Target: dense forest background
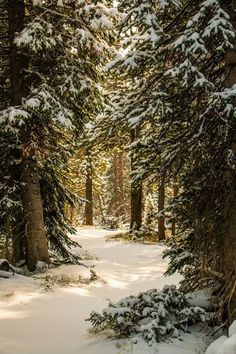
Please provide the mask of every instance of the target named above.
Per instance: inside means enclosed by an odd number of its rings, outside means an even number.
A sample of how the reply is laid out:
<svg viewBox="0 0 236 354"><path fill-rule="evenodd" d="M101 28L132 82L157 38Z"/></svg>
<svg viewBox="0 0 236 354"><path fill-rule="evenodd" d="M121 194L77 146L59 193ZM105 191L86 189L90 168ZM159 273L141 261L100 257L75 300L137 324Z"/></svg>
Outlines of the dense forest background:
<svg viewBox="0 0 236 354"><path fill-rule="evenodd" d="M236 319L236 133L235 106L236 84L236 49L235 42L236 20L236 2L224 0L191 1L183 0L125 0L115 4L111 1L73 0L0 0L0 225L1 257L18 266L26 264L30 271L35 271L43 263L50 264L55 260L79 263L80 259L69 251L76 244L69 236L78 225L101 225L108 229L126 228L125 237L136 242L153 242L166 241L170 247L165 253L171 260L167 273L178 271L184 276L181 287L185 291L212 286L213 299L221 321Z"/></svg>

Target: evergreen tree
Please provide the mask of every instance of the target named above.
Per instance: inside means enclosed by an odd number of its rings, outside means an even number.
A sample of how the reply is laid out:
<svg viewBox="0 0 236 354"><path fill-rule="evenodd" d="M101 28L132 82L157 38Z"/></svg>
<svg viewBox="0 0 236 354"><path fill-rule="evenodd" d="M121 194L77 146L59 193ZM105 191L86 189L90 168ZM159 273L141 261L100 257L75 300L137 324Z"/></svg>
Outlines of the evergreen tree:
<svg viewBox="0 0 236 354"><path fill-rule="evenodd" d="M45 227L50 244L64 255L68 253L63 243L71 244L66 234L69 229L64 212L64 202L73 200L72 196L64 189L60 172L72 152L71 141L78 138L83 125L87 121L89 116L98 114L103 104L101 81L102 67L110 54L109 42L111 38L110 30L115 13L105 5L84 1L78 3L73 1L53 2L12 0L2 4L6 15L2 20L1 27L7 29L8 36L4 41L8 49L6 68L3 73L3 89L6 98L1 108L0 116L1 124L1 143L7 145L12 167L7 164L2 181L11 192L13 183L15 189L15 180L20 192L20 197L14 192L6 197L11 201L12 232L18 232L13 237L15 244L25 248L16 253L26 257L29 269L34 270L38 261L49 261ZM51 193L54 188L58 191L51 199ZM23 244L15 241L24 239ZM17 204L17 210L12 207Z"/></svg>
<svg viewBox="0 0 236 354"><path fill-rule="evenodd" d="M140 178L165 173L167 178L179 173L182 193L175 201L174 206L176 222L179 226L179 235L183 241L178 249L177 256L172 258L172 267L176 259L183 260L178 265L185 273L185 284L202 285L202 279L208 279L208 284L214 284L217 289L220 283L223 287L220 298L229 310L227 315L234 319L236 311L235 270L236 259L235 228L235 184L234 180L235 152L235 105L234 101L235 89L235 1L212 0L198 1L161 1L129 0L120 2L120 9L123 13L120 28L124 54L120 56L109 65L109 69L118 74L124 81L124 85L117 92L115 100L112 124L125 124L141 126L143 133L134 146L137 159L136 173ZM189 255L184 257L184 251Z"/></svg>

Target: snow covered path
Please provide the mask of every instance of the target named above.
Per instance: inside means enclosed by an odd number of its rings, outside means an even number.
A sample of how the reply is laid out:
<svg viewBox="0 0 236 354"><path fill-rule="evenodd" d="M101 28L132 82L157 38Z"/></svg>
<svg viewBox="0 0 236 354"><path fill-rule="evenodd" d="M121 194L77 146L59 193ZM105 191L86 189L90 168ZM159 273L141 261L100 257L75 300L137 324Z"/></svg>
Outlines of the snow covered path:
<svg viewBox="0 0 236 354"><path fill-rule="evenodd" d="M96 337L88 335L87 330L90 326L89 322L84 321L93 310L100 311L107 305L107 299L116 300L128 295L153 288L161 288L166 284L177 284L179 280L178 275L167 278L162 277L168 263L161 258L163 247L155 245L124 244L117 242L105 242L105 237L110 232L94 229L80 229L75 237L88 253L97 256L99 260L92 260L96 272L105 282L100 281L79 287L63 288L57 288L52 292L41 292L39 280L17 276L10 279L0 279L0 354L119 354L124 353L145 354L154 353L154 349L147 347L145 343L141 343L132 348L130 341L113 341L101 336ZM170 354L174 353L187 354L201 353L203 335L184 335L184 342L176 341L171 344L161 344L159 354ZM70 275L85 271L77 266L63 266L63 273ZM61 267L53 271L58 271Z"/></svg>

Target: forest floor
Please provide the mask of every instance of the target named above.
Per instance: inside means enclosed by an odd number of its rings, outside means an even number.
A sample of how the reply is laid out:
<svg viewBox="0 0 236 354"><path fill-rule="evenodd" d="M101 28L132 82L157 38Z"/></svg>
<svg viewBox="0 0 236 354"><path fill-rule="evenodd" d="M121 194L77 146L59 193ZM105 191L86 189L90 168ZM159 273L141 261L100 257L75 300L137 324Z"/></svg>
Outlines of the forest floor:
<svg viewBox="0 0 236 354"><path fill-rule="evenodd" d="M8 279L0 279L0 354L120 354L124 353L143 354L151 354L158 353L152 348L147 346L145 342L140 341L135 346L128 340L107 339L104 334L96 336L89 334L88 330L91 326L90 322L85 321L93 310L100 311L107 306L107 300L116 301L126 296L150 289L155 288L161 289L165 284L178 284L180 278L179 274L169 277L164 277L163 274L167 267L167 260L162 259L163 246L156 245L128 244L120 242L106 241L106 237L113 233L108 231L94 228L79 229L73 238L82 245L83 249L76 248L75 252L82 254L88 269L80 266L65 265L48 271L41 276L27 277L16 275ZM161 343L158 349L159 354L203 354L206 347L206 335L195 328L191 333L183 334L181 340L177 339L167 343ZM92 274L93 281L89 283L91 268L98 275L98 279ZM79 278L81 283L77 283Z"/></svg>

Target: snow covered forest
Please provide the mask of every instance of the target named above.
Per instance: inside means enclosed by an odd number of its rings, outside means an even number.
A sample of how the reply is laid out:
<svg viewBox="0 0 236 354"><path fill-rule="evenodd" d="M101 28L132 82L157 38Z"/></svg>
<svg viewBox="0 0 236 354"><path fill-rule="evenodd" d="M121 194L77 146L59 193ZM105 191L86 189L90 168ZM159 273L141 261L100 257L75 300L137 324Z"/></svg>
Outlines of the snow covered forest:
<svg viewBox="0 0 236 354"><path fill-rule="evenodd" d="M236 0L0 0L0 354L155 354L236 354Z"/></svg>

